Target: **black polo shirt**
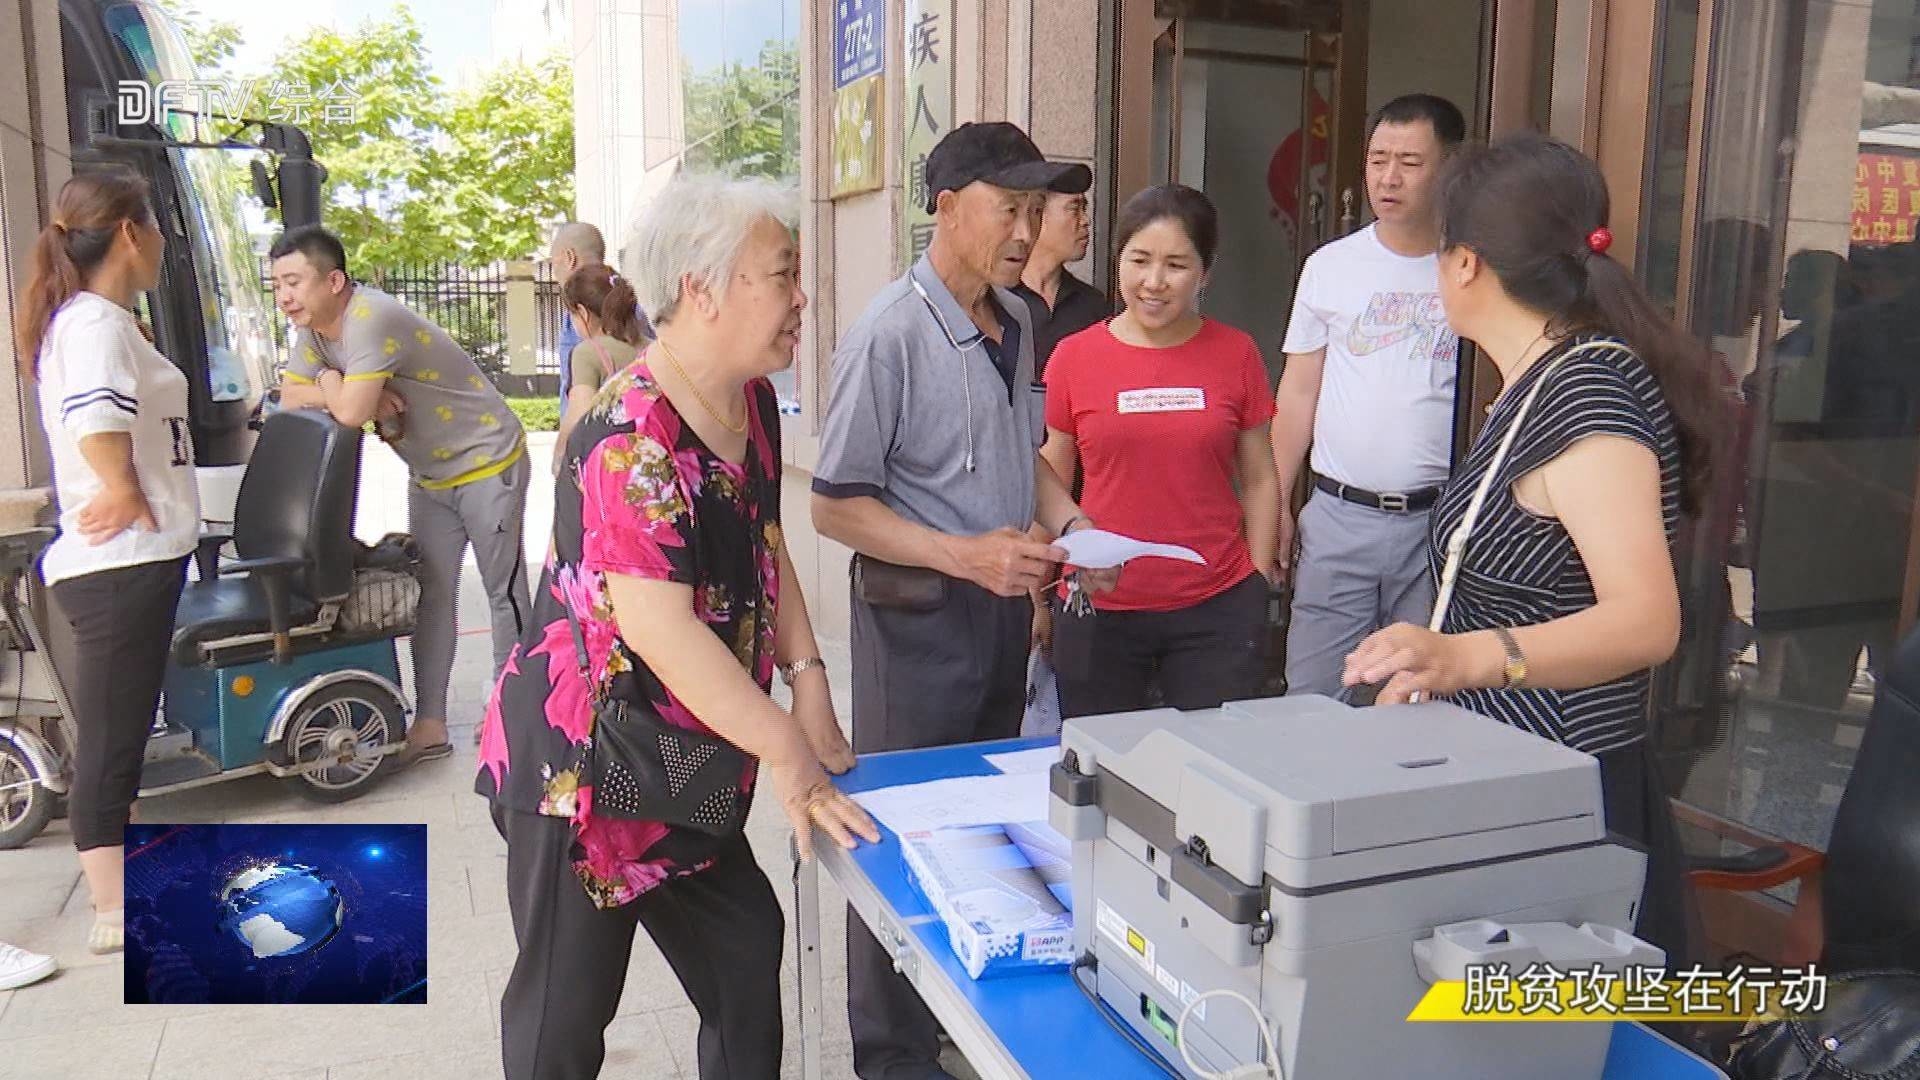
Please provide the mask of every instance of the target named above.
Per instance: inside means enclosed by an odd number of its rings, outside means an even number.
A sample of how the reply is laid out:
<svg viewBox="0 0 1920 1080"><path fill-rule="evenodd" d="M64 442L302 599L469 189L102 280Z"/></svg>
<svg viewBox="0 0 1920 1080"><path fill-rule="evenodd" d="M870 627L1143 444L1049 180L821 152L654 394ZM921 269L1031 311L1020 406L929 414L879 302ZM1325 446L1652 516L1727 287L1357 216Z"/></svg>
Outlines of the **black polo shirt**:
<svg viewBox="0 0 1920 1080"><path fill-rule="evenodd" d="M999 298L988 292L989 303L1001 330L1001 340L997 342L983 334L978 338L1006 385L1010 403L1013 399L1021 339L1021 325L1003 306ZM1040 367L1044 363L1036 349L1040 340L1037 336L1035 357L1036 369L1034 381L1038 383Z"/></svg>
<svg viewBox="0 0 1920 1080"><path fill-rule="evenodd" d="M1050 309L1042 296L1022 283L1012 289L1029 307L1034 335L1035 380L1040 381L1052 352L1060 341L1109 318L1114 313L1107 297L1069 272L1063 271L1054 306Z"/></svg>

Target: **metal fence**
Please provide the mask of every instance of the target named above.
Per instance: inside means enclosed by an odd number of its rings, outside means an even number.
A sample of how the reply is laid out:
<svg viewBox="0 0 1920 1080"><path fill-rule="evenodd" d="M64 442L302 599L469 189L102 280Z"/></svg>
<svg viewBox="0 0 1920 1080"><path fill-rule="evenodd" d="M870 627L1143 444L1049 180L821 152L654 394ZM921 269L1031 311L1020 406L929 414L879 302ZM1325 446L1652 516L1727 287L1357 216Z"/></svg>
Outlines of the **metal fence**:
<svg viewBox="0 0 1920 1080"><path fill-rule="evenodd" d="M488 377L499 383L508 372L510 341L507 316L508 268L503 262L474 267L444 264L404 264L377 268L363 274L365 282L399 300L447 332L464 349ZM535 331L534 336L535 371L538 376L558 375L558 340L564 311L550 261L534 262ZM276 355L284 356L294 332L284 318L272 319ZM261 286L272 304L272 276L263 258Z"/></svg>
<svg viewBox="0 0 1920 1080"><path fill-rule="evenodd" d="M566 373L560 371L558 342L563 320L568 318L561 295L561 287L556 277L550 260L537 260L535 264L535 282L536 340L535 344L536 370L538 374L557 374L565 383Z"/></svg>

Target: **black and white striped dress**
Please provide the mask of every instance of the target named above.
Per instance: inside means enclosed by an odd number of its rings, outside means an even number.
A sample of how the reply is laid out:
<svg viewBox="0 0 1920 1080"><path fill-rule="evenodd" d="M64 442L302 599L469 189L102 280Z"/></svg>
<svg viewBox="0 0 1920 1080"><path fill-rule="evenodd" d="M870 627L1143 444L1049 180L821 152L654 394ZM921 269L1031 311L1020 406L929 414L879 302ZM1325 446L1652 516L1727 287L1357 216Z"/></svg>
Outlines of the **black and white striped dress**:
<svg viewBox="0 0 1920 1080"><path fill-rule="evenodd" d="M1467 545L1443 630L1448 633L1531 626L1580 612L1597 602L1586 567L1562 523L1524 510L1513 497L1512 483L1558 456L1581 438L1596 435L1622 436L1649 446L1660 465L1662 517L1670 546L1679 523L1681 484L1680 451L1674 422L1654 375L1639 358L1615 340L1591 335L1570 338L1536 363L1503 393L1432 514L1432 556L1437 579L1444 559L1446 541L1461 520L1500 443L1535 379L1547 378L1494 484ZM1643 672L1583 690L1467 690L1451 697L1459 705L1593 755L1630 746L1646 737L1650 672ZM1606 340L1618 347L1587 350L1550 370L1550 360L1578 343Z"/></svg>

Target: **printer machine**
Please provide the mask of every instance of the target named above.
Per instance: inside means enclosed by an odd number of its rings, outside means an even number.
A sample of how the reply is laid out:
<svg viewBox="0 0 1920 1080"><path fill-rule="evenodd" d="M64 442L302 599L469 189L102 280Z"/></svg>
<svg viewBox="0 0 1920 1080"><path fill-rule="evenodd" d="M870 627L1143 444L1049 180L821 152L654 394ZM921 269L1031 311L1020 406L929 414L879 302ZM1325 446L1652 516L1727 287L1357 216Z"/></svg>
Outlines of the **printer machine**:
<svg viewBox="0 0 1920 1080"><path fill-rule="evenodd" d="M1665 954L1632 936L1646 856L1605 830L1598 764L1593 757L1444 702L1354 708L1321 696L1241 701L1192 712L1160 709L1066 720L1061 735L1062 758L1050 772L1050 822L1073 843L1074 953L1094 970L1074 973L1188 1080L1227 1075L1268 1059L1264 1040L1272 1035L1288 1080L1388 1077L1579 1080L1601 1076L1612 1025L1604 1022L1406 1022L1435 979L1464 979L1468 964L1506 964L1516 979L1536 960L1562 971L1663 964ZM1233 1000L1210 991L1235 991L1262 1015ZM1175 1030L1189 1002L1183 1045Z"/></svg>

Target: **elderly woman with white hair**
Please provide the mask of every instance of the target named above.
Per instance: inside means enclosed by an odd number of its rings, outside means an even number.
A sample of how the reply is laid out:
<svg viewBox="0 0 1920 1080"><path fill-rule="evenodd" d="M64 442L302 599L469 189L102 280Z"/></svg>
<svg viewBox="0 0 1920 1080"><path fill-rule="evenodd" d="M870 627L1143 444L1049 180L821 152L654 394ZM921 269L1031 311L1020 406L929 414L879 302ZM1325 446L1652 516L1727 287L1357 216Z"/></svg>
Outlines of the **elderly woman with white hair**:
<svg viewBox="0 0 1920 1080"><path fill-rule="evenodd" d="M508 844L508 898L519 951L501 1001L504 1066L508 1080L596 1077L623 986L637 922L660 948L699 1014L698 1061L701 1080L777 1077L782 1046L779 976L784 925L777 899L740 830L759 776L766 776L807 857L814 831L846 847L879 837L871 820L829 780L852 765L780 525L781 459L776 395L765 377L793 362L804 308L788 192L760 181L682 178L663 189L629 239L625 270L658 331L655 343L605 384L569 436L556 492L554 549L537 594L534 623L505 666L483 721L477 791L491 800L493 820ZM792 689L791 713L768 696L776 669Z"/></svg>

